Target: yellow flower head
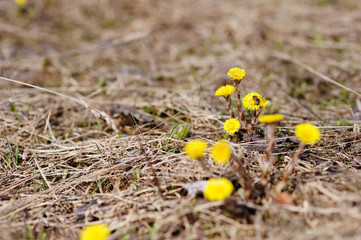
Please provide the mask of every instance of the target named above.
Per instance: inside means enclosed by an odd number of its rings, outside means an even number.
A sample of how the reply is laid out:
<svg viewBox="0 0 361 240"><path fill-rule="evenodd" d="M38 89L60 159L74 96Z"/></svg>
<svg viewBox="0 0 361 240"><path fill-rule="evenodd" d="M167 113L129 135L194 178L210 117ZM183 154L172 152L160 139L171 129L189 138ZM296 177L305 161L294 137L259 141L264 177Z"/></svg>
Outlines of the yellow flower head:
<svg viewBox="0 0 361 240"><path fill-rule="evenodd" d="M295 133L296 137L300 139L303 143L309 144L313 144L319 141L321 137L321 135L320 131L315 125L308 123L301 123L296 126Z"/></svg>
<svg viewBox="0 0 361 240"><path fill-rule="evenodd" d="M80 240L106 240L109 235L110 235L110 231L107 225L103 224L92 224L94 225L85 226L87 227L83 228L80 234Z"/></svg>
<svg viewBox="0 0 361 240"><path fill-rule="evenodd" d="M231 135L238 131L240 127L240 122L237 120L233 118L228 120L227 120L224 125L224 129L227 133Z"/></svg>
<svg viewBox="0 0 361 240"><path fill-rule="evenodd" d="M204 189L204 196L210 201L221 201L225 199L231 195L234 189L234 187L232 183L229 179L225 178L212 178L210 179L209 179Z"/></svg>
<svg viewBox="0 0 361 240"><path fill-rule="evenodd" d="M280 114L273 114L271 115L264 115L260 117L259 118L259 122L262 123L274 123L279 121L284 120L284 116Z"/></svg>
<svg viewBox="0 0 361 240"><path fill-rule="evenodd" d="M248 110L258 110L259 108L267 106L269 102L260 95L261 94L255 93L248 93L243 99L243 103L244 107Z"/></svg>
<svg viewBox="0 0 361 240"><path fill-rule="evenodd" d="M20 7L22 7L27 4L28 0L14 0L16 4Z"/></svg>
<svg viewBox="0 0 361 240"><path fill-rule="evenodd" d="M217 89L217 91L215 93L216 96L220 96L227 97L232 94L235 90L234 86L230 85L227 85L223 86Z"/></svg>
<svg viewBox="0 0 361 240"><path fill-rule="evenodd" d="M231 78L233 81L237 81L240 82L245 76L245 70L237 67L233 68L232 68L228 71L227 76Z"/></svg>
<svg viewBox="0 0 361 240"><path fill-rule="evenodd" d="M231 156L232 151L229 143L225 141L219 141L218 143L214 144L210 151L210 153L212 156L215 163L220 164L226 164L230 158Z"/></svg>
<svg viewBox="0 0 361 240"><path fill-rule="evenodd" d="M194 140L192 140L187 143L186 144L184 148L184 153L185 151L186 155L193 159L201 159L207 147L207 143L203 140L197 139Z"/></svg>

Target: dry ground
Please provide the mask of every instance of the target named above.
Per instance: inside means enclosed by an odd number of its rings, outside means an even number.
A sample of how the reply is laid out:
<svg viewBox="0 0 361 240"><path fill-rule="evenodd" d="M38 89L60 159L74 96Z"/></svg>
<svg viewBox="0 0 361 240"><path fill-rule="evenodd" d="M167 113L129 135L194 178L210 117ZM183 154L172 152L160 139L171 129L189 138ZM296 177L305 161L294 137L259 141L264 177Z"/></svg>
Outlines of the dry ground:
<svg viewBox="0 0 361 240"><path fill-rule="evenodd" d="M361 107L361 3L356 0L304 0L300 1L264 0L227 1L207 0L132 1L92 0L33 1L22 14L10 0L0 2L0 76L43 87L49 91L0 80L0 239L76 239L82 227L92 222L103 222L110 226L113 239L357 239L361 236L361 135L360 131ZM272 102L266 111L283 113L287 118L277 129L276 163L272 173L272 184L279 180L298 143L292 133L296 124L307 120L322 128L322 140L301 154L301 163L291 177L286 190L295 198L295 205L281 205L273 201L268 194L271 184L257 190L259 194L249 202L241 198L242 185L236 168L213 166L210 160L208 172L182 154L182 147L189 138L204 138L211 144L223 135L222 124L229 116L225 104L214 96L215 89L227 82L226 73L234 65L246 68L247 75L242 92L258 91ZM227 203L207 201L200 196L189 196L183 188L184 184L215 176L230 176L240 188ZM264 152L266 142L260 136L231 141L236 156L241 158L254 184L259 180L261 170L257 160ZM189 133L182 137L181 130L188 127ZM171 137L171 131L178 124L177 132ZM68 98L55 93L76 97Z"/></svg>

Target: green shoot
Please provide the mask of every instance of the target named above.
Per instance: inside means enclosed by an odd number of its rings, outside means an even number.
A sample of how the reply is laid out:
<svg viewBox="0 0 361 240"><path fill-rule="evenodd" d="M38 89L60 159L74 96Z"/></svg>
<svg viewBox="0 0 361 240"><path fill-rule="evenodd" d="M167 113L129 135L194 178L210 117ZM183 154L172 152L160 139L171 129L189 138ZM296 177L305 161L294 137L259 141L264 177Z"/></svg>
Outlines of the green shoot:
<svg viewBox="0 0 361 240"><path fill-rule="evenodd" d="M14 158L15 156L14 161L15 165L19 164L18 163L19 153L19 146L17 145L15 149L15 154Z"/></svg>
<svg viewBox="0 0 361 240"><path fill-rule="evenodd" d="M107 179L107 178L104 177L100 179L99 182L97 181L96 185L93 189L91 193L91 194L95 194L97 192L100 187L101 186L102 186Z"/></svg>
<svg viewBox="0 0 361 240"><path fill-rule="evenodd" d="M18 112L17 108L15 104L11 104L10 106L10 110L15 113L17 117L19 122L22 122L23 120L19 113Z"/></svg>
<svg viewBox="0 0 361 240"><path fill-rule="evenodd" d="M34 234L32 228L28 225L26 225L26 235L27 239L32 240L36 239L34 238Z"/></svg>
<svg viewBox="0 0 361 240"><path fill-rule="evenodd" d="M140 178L140 171L139 167L136 167L136 169L135 167L133 171L134 175L134 179L136 182L137 184L139 182Z"/></svg>
<svg viewBox="0 0 361 240"><path fill-rule="evenodd" d="M67 178L68 174L68 170L66 169L64 169L62 173L62 179L65 180Z"/></svg>
<svg viewBox="0 0 361 240"><path fill-rule="evenodd" d="M105 81L104 77L99 77L98 80L98 85L100 88L104 87L105 83Z"/></svg>
<svg viewBox="0 0 361 240"><path fill-rule="evenodd" d="M43 184L43 189L45 190L49 189L48 184L47 186L46 182L42 176L41 175L41 179Z"/></svg>
<svg viewBox="0 0 361 240"><path fill-rule="evenodd" d="M178 123L176 123L173 127L171 131L170 135L167 140L163 149L164 152L168 152L170 151L175 152L176 149L174 148L170 150L169 151L168 146L171 140L177 132L177 130L180 124Z"/></svg>
<svg viewBox="0 0 361 240"><path fill-rule="evenodd" d="M96 121L98 129L101 131L103 130L100 120L97 116L96 119Z"/></svg>
<svg viewBox="0 0 361 240"><path fill-rule="evenodd" d="M178 135L178 139L181 140L184 138L186 138L189 132L190 128L189 126L185 126L185 127L181 129L181 131L176 135Z"/></svg>

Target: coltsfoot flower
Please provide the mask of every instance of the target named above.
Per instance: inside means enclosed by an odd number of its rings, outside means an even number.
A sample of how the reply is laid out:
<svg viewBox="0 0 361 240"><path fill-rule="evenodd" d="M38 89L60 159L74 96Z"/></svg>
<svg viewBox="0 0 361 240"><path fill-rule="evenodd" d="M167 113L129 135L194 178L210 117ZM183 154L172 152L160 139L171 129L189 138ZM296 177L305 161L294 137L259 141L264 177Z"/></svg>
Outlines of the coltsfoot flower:
<svg viewBox="0 0 361 240"><path fill-rule="evenodd" d="M217 89L215 93L216 96L220 96L227 97L232 94L235 90L234 86L230 85L226 85L224 86L223 86Z"/></svg>
<svg viewBox="0 0 361 240"><path fill-rule="evenodd" d="M104 224L92 224L94 225L85 226L87 227L83 228L80 234L80 240L106 240L107 238L110 234L111 233L108 226Z"/></svg>
<svg viewBox="0 0 361 240"><path fill-rule="evenodd" d="M231 195L234 189L234 187L232 183L229 179L225 178L213 178L209 179L204 189L204 197L205 197L210 201L220 201L224 200Z"/></svg>
<svg viewBox="0 0 361 240"><path fill-rule="evenodd" d="M232 150L229 143L225 141L219 141L218 143L214 144L210 151L211 156L212 156L215 163L223 165L227 163L231 156Z"/></svg>
<svg viewBox="0 0 361 240"><path fill-rule="evenodd" d="M240 122L236 119L232 118L232 119L227 120L224 125L224 129L227 133L231 135L238 131L240 127Z"/></svg>
<svg viewBox="0 0 361 240"><path fill-rule="evenodd" d="M26 5L28 1L29 0L14 0L17 6L18 5L20 7L22 7Z"/></svg>
<svg viewBox="0 0 361 240"><path fill-rule="evenodd" d="M295 133L296 137L299 138L300 141L306 144L313 144L319 141L321 137L321 135L320 131L315 125L308 123L301 123L296 126Z"/></svg>
<svg viewBox="0 0 361 240"><path fill-rule="evenodd" d="M238 67L234 67L236 68L232 68L228 71L227 76L231 78L232 80L237 82L239 83L245 76L245 70Z"/></svg>
<svg viewBox="0 0 361 240"><path fill-rule="evenodd" d="M186 154L186 155L193 159L201 159L207 147L207 143L203 140L198 139L192 140L185 144L184 151Z"/></svg>
<svg viewBox="0 0 361 240"><path fill-rule="evenodd" d="M259 122L262 123L274 123L279 121L284 120L284 116L280 114L272 114L270 115L264 115L260 117L259 118Z"/></svg>
<svg viewBox="0 0 361 240"><path fill-rule="evenodd" d="M243 103L244 107L248 110L258 110L259 108L267 106L269 102L260 95L261 94L255 93L248 93L243 99Z"/></svg>

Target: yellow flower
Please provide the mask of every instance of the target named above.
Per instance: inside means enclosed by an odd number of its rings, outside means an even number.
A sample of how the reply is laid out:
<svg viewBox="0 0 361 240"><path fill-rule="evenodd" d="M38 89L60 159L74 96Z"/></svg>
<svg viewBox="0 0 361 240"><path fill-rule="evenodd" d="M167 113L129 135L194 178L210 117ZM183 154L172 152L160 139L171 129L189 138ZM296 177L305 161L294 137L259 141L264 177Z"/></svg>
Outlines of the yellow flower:
<svg viewBox="0 0 361 240"><path fill-rule="evenodd" d="M283 120L284 120L284 116L280 114L274 114L270 115L264 115L260 117L259 118L259 122L262 123L272 123L277 122Z"/></svg>
<svg viewBox="0 0 361 240"><path fill-rule="evenodd" d="M226 164L230 158L231 156L232 151L229 143L225 141L219 141L218 143L214 144L210 151L210 153L212 156L215 163L220 164Z"/></svg>
<svg viewBox="0 0 361 240"><path fill-rule="evenodd" d="M268 105L268 100L264 99L260 94L256 93L248 93L243 99L243 104L246 109L251 110L257 110L262 107L264 107Z"/></svg>
<svg viewBox="0 0 361 240"><path fill-rule="evenodd" d="M229 179L225 178L212 178L210 179L209 179L204 189L204 196L210 201L221 201L225 199L231 195L234 189L234 187L232 183Z"/></svg>
<svg viewBox="0 0 361 240"><path fill-rule="evenodd" d="M237 67L233 68L232 68L228 71L227 76L231 78L233 81L237 81L240 82L245 76L245 70Z"/></svg>
<svg viewBox="0 0 361 240"><path fill-rule="evenodd" d="M20 7L23 7L25 5L27 5L25 4L29 1L27 0L14 0L16 4Z"/></svg>
<svg viewBox="0 0 361 240"><path fill-rule="evenodd" d="M232 94L235 90L234 86L230 85L227 85L223 86L217 89L217 91L215 93L216 96L222 96L227 97Z"/></svg>
<svg viewBox="0 0 361 240"><path fill-rule="evenodd" d="M80 240L105 240L110 235L110 231L107 225L103 224L92 224L94 225L85 226L87 227L83 228L80 234Z"/></svg>
<svg viewBox="0 0 361 240"><path fill-rule="evenodd" d="M315 125L308 123L301 123L296 126L295 133L296 137L300 139L303 143L309 144L313 144L319 141L321 137L321 135L320 131Z"/></svg>
<svg viewBox="0 0 361 240"><path fill-rule="evenodd" d="M186 155L193 159L201 159L207 147L207 143L203 140L197 139L194 140L192 140L187 143L186 144L184 148Z"/></svg>
<svg viewBox="0 0 361 240"><path fill-rule="evenodd" d="M224 129L227 133L231 135L238 131L240 127L240 122L237 120L233 118L228 120L227 120L224 125Z"/></svg>

